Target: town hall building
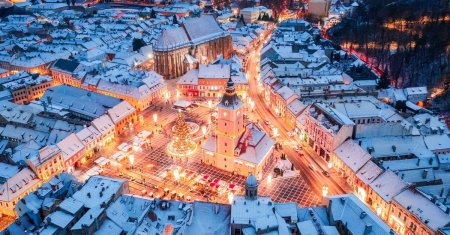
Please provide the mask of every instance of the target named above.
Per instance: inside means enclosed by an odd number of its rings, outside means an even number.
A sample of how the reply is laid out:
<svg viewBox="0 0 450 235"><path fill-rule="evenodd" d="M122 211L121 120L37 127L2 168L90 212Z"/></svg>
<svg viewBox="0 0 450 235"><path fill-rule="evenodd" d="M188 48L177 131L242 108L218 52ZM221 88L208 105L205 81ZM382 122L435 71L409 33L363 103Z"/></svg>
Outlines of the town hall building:
<svg viewBox="0 0 450 235"><path fill-rule="evenodd" d="M203 163L216 167L223 170L245 176L253 174L259 178L261 178L264 170L272 163L274 159L273 155L274 141L271 137L252 123L245 125L243 116L244 112L244 104L238 97L236 93L233 80L229 79L221 101L218 105L218 120L217 124L216 135L210 136L202 148L202 159Z"/></svg>

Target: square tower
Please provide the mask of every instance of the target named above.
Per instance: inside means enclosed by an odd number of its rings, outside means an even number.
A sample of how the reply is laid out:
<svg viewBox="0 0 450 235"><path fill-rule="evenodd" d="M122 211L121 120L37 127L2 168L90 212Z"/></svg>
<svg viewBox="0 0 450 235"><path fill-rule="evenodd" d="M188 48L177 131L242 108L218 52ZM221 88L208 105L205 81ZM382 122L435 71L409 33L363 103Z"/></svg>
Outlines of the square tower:
<svg viewBox="0 0 450 235"><path fill-rule="evenodd" d="M245 130L244 124L243 113L244 105L235 92L234 82L230 78L227 83L227 87L220 103L218 106L218 118L216 134L217 134L217 153L230 157L234 156L236 154L234 152L240 137Z"/></svg>

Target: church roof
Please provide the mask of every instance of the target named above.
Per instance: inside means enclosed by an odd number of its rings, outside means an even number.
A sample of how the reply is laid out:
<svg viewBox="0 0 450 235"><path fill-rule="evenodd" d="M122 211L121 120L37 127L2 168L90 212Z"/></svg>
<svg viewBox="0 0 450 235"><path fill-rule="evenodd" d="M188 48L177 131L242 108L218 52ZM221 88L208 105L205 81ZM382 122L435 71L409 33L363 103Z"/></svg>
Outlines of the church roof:
<svg viewBox="0 0 450 235"><path fill-rule="evenodd" d="M168 29L164 31L163 31L157 40L155 47L157 48L164 49L179 47L186 46L184 45L189 45L190 42L188 37L186 33L183 28L179 27L177 28Z"/></svg>
<svg viewBox="0 0 450 235"><path fill-rule="evenodd" d="M196 17L186 19L184 23L182 23L180 27L175 28L171 28L164 31L162 33L158 38L155 45L155 49L163 50L172 49L183 47L189 45L197 45L210 40L224 36L227 33L221 29L219 25L216 21L212 15L206 15L208 16Z"/></svg>
<svg viewBox="0 0 450 235"><path fill-rule="evenodd" d="M258 185L258 183L256 177L252 174L250 174L245 181L245 185L248 187L257 187Z"/></svg>
<svg viewBox="0 0 450 235"><path fill-rule="evenodd" d="M190 39L194 42L198 41L215 36L219 36L223 34L224 32L220 27L219 25L212 15L205 15L207 16L200 17L196 17L188 19L183 23L183 26L187 33Z"/></svg>

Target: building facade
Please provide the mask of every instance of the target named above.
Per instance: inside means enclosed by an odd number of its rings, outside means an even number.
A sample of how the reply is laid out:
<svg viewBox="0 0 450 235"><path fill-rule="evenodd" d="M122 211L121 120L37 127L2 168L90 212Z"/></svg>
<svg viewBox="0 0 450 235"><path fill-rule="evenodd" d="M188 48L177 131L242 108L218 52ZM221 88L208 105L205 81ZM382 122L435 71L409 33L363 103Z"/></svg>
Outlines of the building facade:
<svg viewBox="0 0 450 235"><path fill-rule="evenodd" d="M61 151L56 145L52 145L50 146L46 146L39 150L39 154L38 157L32 160L27 160L27 165L32 169L39 179L44 180L42 181L47 181L56 175L64 171L65 167L64 159Z"/></svg>

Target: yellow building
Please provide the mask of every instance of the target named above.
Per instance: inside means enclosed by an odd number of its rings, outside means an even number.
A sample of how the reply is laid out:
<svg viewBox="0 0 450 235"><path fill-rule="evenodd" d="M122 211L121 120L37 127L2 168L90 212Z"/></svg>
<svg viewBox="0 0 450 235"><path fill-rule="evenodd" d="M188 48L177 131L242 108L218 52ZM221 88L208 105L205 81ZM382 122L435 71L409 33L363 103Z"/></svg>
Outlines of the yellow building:
<svg viewBox="0 0 450 235"><path fill-rule="evenodd" d="M26 160L27 165L32 169L39 179L46 181L50 179L54 176L64 171L64 159L61 150L55 145L49 145L39 150L39 154L38 157L30 160Z"/></svg>
<svg viewBox="0 0 450 235"><path fill-rule="evenodd" d="M10 169L14 166L2 163L0 166L0 181L1 179L0 188L0 221L2 216L6 215L7 216L16 217L15 207L18 201L25 196L36 189L41 183L41 181L36 175L33 171L28 168L23 168L22 170Z"/></svg>

